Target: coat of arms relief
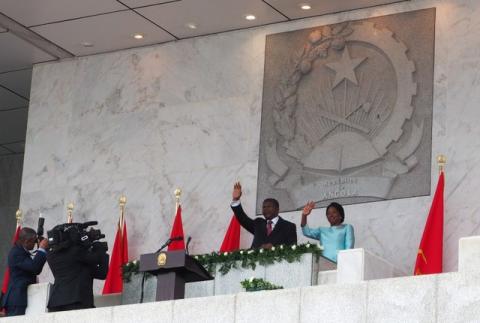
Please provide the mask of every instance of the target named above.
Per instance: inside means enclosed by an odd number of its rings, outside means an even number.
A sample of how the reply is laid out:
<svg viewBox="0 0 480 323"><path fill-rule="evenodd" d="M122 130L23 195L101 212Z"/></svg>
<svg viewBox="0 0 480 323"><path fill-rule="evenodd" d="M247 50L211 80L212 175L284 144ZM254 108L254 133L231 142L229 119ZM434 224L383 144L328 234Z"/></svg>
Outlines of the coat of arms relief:
<svg viewBox="0 0 480 323"><path fill-rule="evenodd" d="M434 21L435 9L428 9L415 12L342 23L289 33L282 39L282 34L267 40L266 60L259 172L258 201L270 195L279 199L282 211L298 209L309 199L323 205L333 200L345 203L354 203L430 194L430 169L433 61ZM419 24L428 27L417 37L402 30L399 34L394 28L409 20L413 24L404 27L414 33ZM276 50L285 52L281 67L271 63L282 61ZM288 48L288 43L298 44L297 48ZM415 49L412 54L411 46L420 46L420 50ZM270 54L273 62L268 62Z"/></svg>

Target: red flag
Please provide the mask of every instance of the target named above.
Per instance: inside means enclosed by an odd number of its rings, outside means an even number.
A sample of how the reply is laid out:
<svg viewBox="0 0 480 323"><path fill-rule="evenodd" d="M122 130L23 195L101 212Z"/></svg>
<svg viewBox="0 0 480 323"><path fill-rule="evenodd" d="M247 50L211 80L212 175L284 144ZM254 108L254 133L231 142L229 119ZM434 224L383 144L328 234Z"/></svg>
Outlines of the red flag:
<svg viewBox="0 0 480 323"><path fill-rule="evenodd" d="M4 274L1 292L3 295L7 293L9 281L10 276L9 269L8 264ZM18 239L21 228L21 225L19 224L17 224L16 230L12 240L12 246Z"/></svg>
<svg viewBox="0 0 480 323"><path fill-rule="evenodd" d="M109 269L102 293L103 294L120 293L123 291L123 287L122 266L128 262L128 244L126 223L122 216L120 217L122 218L119 222L112 251ZM123 218L123 226L121 222Z"/></svg>
<svg viewBox="0 0 480 323"><path fill-rule="evenodd" d="M220 252L229 252L234 251L239 249L240 245L240 225L238 221L234 215L233 215L221 246L220 248Z"/></svg>
<svg viewBox="0 0 480 323"><path fill-rule="evenodd" d="M184 237L182 220L181 213L181 205L179 204L177 208L177 210L172 229L170 237L171 239L177 237L182 237L182 239L177 241L173 241L168 247L169 252L170 251L175 250L184 250L185 246L183 237Z"/></svg>
<svg viewBox="0 0 480 323"><path fill-rule="evenodd" d="M414 272L414 275L442 273L443 269L443 233L444 211L444 172L442 171L440 175L435 193L425 227L418 251L416 261Z"/></svg>

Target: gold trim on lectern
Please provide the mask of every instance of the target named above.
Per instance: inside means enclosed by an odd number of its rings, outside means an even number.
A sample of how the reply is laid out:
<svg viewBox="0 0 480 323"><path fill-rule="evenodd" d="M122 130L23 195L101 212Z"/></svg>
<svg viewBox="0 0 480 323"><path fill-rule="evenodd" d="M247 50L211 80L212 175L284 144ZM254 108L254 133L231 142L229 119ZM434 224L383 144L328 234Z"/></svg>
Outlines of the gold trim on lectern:
<svg viewBox="0 0 480 323"><path fill-rule="evenodd" d="M163 252L159 254L157 258L157 265L159 266L163 266L165 265L167 261L167 257L166 253Z"/></svg>

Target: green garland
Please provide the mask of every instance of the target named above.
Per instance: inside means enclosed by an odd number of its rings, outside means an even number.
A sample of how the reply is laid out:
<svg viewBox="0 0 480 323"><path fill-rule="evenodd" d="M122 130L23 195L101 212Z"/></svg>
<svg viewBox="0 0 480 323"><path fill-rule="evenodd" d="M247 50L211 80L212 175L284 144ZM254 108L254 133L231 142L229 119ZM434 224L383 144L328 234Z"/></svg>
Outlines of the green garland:
<svg viewBox="0 0 480 323"><path fill-rule="evenodd" d="M289 263L298 262L303 254L308 253L314 254L317 261L322 252L323 248L317 244L306 243L306 244L286 246L282 245L274 247L270 249L257 249L239 250L232 252L214 252L207 254L197 255L193 256L213 275L217 267L222 276L226 274L233 268L235 269L239 267L246 269L249 268L254 270L258 264L263 266L286 260ZM129 262L123 266L123 281L129 282L133 274L139 274L139 261L135 260Z"/></svg>
<svg viewBox="0 0 480 323"><path fill-rule="evenodd" d="M132 261L131 261L122 266L122 273L123 281L126 282L130 282L133 274L138 274L139 272L139 267L140 263L138 260L134 260Z"/></svg>
<svg viewBox="0 0 480 323"><path fill-rule="evenodd" d="M243 280L240 284L241 284L244 289L248 292L266 290L284 289L282 288L284 287L275 285L261 278L255 278L251 277L253 278Z"/></svg>
<svg viewBox="0 0 480 323"><path fill-rule="evenodd" d="M289 263L298 262L303 254L308 253L313 253L316 257L317 261L322 252L322 247L316 244L306 244L287 246L282 245L268 249L261 249L239 250L232 252L226 252L222 253L214 252L207 254L193 256L213 275L217 266L219 271L223 275L227 274L232 268L238 268L238 264L242 268L246 269L249 268L254 270L258 264L263 266L268 265L285 260Z"/></svg>

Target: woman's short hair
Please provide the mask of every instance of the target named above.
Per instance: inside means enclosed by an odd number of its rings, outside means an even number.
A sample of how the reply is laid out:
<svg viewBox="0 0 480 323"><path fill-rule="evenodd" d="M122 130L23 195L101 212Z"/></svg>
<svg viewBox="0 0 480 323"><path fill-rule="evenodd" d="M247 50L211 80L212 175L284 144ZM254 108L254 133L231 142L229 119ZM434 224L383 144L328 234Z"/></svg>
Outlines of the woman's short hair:
<svg viewBox="0 0 480 323"><path fill-rule="evenodd" d="M328 209L331 207L335 208L340 215L341 217L341 223L345 222L344 221L345 215L344 209L341 204L334 202L333 202L329 204L326 209L326 212L328 212Z"/></svg>

